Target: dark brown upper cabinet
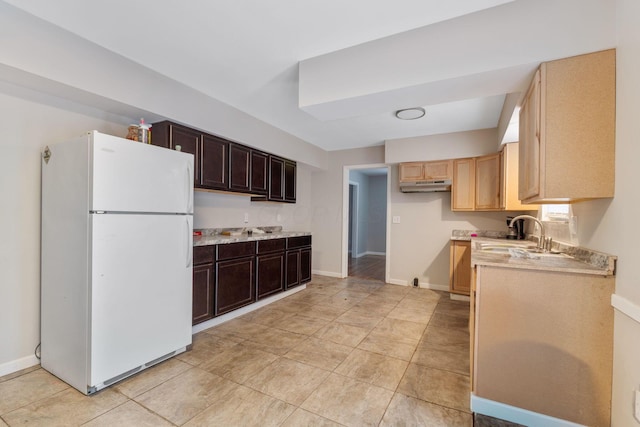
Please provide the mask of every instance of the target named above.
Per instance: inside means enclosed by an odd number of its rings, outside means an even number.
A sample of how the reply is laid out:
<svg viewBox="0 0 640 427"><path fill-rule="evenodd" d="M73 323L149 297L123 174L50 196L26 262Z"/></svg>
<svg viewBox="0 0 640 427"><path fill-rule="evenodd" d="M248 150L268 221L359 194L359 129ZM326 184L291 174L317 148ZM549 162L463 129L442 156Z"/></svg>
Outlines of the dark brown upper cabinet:
<svg viewBox="0 0 640 427"><path fill-rule="evenodd" d="M284 164L284 201L294 203L296 202L296 189L297 167L295 162L290 161L286 160Z"/></svg>
<svg viewBox="0 0 640 427"><path fill-rule="evenodd" d="M228 171L229 155L229 142L223 139L211 135L203 134L202 141L202 180L201 184L203 188L221 190L229 190L229 175Z"/></svg>
<svg viewBox="0 0 640 427"><path fill-rule="evenodd" d="M155 145L192 154L194 155L194 185L197 189L201 184L201 155L200 151L202 134L194 130L168 121L158 123L154 123L152 127L152 145Z"/></svg>
<svg viewBox="0 0 640 427"><path fill-rule="evenodd" d="M265 196L268 195L268 187L269 159L269 155L259 151L251 150L251 157L250 190L251 193Z"/></svg>
<svg viewBox="0 0 640 427"><path fill-rule="evenodd" d="M284 201L284 179L285 163L284 159L274 156L270 156L269 163L270 163L269 170L269 194L268 199L271 201Z"/></svg>
<svg viewBox="0 0 640 427"><path fill-rule="evenodd" d="M252 201L266 201L295 203L297 190L297 166L296 162L276 156L212 135L168 121L163 121L152 124L152 144L170 149L177 149L194 155L194 188L198 189L226 191L253 195Z"/></svg>
<svg viewBox="0 0 640 427"><path fill-rule="evenodd" d="M229 188L231 191L244 192L250 192L250 187L251 155L251 150L247 147L233 143L232 142L229 146Z"/></svg>

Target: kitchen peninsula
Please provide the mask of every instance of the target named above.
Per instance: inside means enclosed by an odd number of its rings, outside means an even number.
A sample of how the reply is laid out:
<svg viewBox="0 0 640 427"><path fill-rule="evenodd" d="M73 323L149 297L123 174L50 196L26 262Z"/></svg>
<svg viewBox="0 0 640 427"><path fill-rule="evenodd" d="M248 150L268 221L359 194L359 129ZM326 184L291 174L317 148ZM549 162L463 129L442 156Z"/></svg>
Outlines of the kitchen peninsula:
<svg viewBox="0 0 640 427"><path fill-rule="evenodd" d="M503 239L471 238L471 245L471 374L472 388L471 405L472 411L526 425L562 425L566 421L587 425L600 426L609 425L610 416L611 374L613 359L613 310L610 303L615 284L616 257L587 249L554 244L553 253L535 253L533 241L510 241Z"/></svg>
<svg viewBox="0 0 640 427"><path fill-rule="evenodd" d="M305 284L311 280L311 232L282 231L280 226L270 227L196 230L194 238L193 265L193 317L194 331L205 329L245 313L305 288Z"/></svg>

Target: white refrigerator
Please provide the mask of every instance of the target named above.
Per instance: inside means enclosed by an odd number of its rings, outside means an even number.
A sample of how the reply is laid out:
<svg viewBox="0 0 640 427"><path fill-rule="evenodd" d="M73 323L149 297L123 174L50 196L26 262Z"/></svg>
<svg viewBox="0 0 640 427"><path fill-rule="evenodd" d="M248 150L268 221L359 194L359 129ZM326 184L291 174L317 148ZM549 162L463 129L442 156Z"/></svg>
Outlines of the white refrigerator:
<svg viewBox="0 0 640 427"><path fill-rule="evenodd" d="M144 144L92 131L75 140L46 147L42 157L41 286L41 365L45 369L85 394L90 394L183 351L191 344L192 287L193 173L193 155Z"/></svg>

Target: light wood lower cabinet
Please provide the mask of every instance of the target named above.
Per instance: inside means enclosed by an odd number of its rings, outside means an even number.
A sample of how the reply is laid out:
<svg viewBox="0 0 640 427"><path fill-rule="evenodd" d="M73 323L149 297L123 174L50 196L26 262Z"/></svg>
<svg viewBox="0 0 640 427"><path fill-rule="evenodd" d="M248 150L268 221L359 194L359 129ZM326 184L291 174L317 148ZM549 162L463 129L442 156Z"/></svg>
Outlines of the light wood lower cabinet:
<svg viewBox="0 0 640 427"><path fill-rule="evenodd" d="M471 275L471 241L458 241L452 240L450 243L450 274L449 291L456 294L469 295L470 291Z"/></svg>
<svg viewBox="0 0 640 427"><path fill-rule="evenodd" d="M535 270L526 270L478 265L476 269L475 313L474 346L471 356L474 394L478 397L584 425L595 426L610 426L613 351L613 311L610 302L615 283L614 277Z"/></svg>

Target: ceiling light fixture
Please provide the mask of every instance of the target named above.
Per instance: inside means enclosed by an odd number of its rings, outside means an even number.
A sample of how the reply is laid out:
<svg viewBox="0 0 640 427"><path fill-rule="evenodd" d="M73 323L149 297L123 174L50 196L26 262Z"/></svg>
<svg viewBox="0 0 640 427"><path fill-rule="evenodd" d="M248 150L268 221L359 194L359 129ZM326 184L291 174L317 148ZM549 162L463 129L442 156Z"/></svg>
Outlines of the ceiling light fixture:
<svg viewBox="0 0 640 427"><path fill-rule="evenodd" d="M395 111L395 115L398 119L405 120L414 120L423 117L426 113L424 109L420 107L414 107L412 108L403 109Z"/></svg>

